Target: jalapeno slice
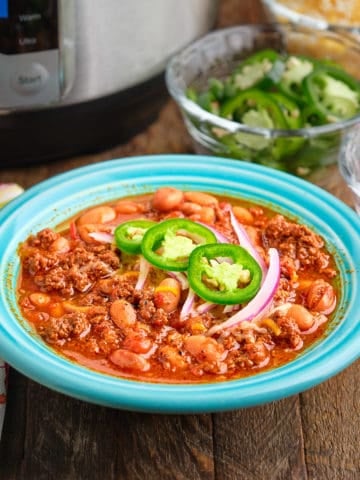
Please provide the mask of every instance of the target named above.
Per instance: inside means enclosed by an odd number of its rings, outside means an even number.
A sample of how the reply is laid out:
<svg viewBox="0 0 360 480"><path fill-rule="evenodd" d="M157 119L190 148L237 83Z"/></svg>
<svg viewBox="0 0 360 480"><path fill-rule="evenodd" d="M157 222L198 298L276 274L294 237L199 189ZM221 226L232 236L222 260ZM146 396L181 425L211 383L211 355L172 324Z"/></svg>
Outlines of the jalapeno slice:
<svg viewBox="0 0 360 480"><path fill-rule="evenodd" d="M328 66L324 65L315 69L312 73L305 78L303 83L304 91L313 112L317 112L318 116L325 119L328 122L333 122L353 117L359 111L360 105L360 83L355 79L342 70L330 65Z"/></svg>
<svg viewBox="0 0 360 480"><path fill-rule="evenodd" d="M281 109L286 120L287 124L290 129L294 129L301 128L303 125L302 117L299 106L291 99L285 95L279 92L269 92L269 96L278 104Z"/></svg>
<svg viewBox="0 0 360 480"><path fill-rule="evenodd" d="M277 86L280 92L289 97L300 105L306 104L306 98L304 98L303 85L303 80L315 69L315 61L304 56L296 55L288 55L284 61L285 67L281 78Z"/></svg>
<svg viewBox="0 0 360 480"><path fill-rule="evenodd" d="M235 87L239 90L251 88L269 89L279 81L282 75L284 68L284 63L279 53L271 49L265 49L255 53L239 64L232 76L232 80Z"/></svg>
<svg viewBox="0 0 360 480"><path fill-rule="evenodd" d="M250 89L240 93L232 99L224 103L221 112L222 116L239 122L250 127L258 127L284 129L288 128L286 120L281 108L275 100L268 94L256 89ZM280 159L287 151L288 142L285 138L274 139L270 139L259 135L242 132L238 132L233 135L234 140L243 148L248 148L254 151L259 151L270 148L272 154L276 159Z"/></svg>
<svg viewBox="0 0 360 480"><path fill-rule="evenodd" d="M252 112L265 113L272 124L274 128L286 128L286 121L281 109L278 105L268 94L256 89L248 89L241 92L233 98L224 103L221 110L221 116L243 123L244 117L248 112Z"/></svg>
<svg viewBox="0 0 360 480"><path fill-rule="evenodd" d="M165 220L157 224L146 231L141 243L141 251L146 260L152 264L162 269L172 271L183 271L187 269L190 254L198 245L216 242L216 237L214 233L206 227L188 219L180 218Z"/></svg>
<svg viewBox="0 0 360 480"><path fill-rule="evenodd" d="M260 288L262 277L262 271L259 265L253 257L242 246L231 244L208 244L197 247L193 250L189 258L188 275L188 280L191 287L199 297L207 301L219 304L229 305L246 303L254 297Z"/></svg>
<svg viewBox="0 0 360 480"><path fill-rule="evenodd" d="M156 224L156 222L144 219L138 219L125 222L119 225L115 230L114 235L116 244L118 248L126 253L131 254L137 254L141 253L141 244L143 237L145 233L148 229Z"/></svg>

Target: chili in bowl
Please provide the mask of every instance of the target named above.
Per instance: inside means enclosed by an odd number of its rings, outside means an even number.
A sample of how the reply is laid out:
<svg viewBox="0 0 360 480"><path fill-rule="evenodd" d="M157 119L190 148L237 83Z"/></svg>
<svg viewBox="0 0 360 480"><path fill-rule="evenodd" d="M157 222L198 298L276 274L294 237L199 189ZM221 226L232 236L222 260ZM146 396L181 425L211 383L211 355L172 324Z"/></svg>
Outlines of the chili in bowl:
<svg viewBox="0 0 360 480"><path fill-rule="evenodd" d="M85 400L120 408L164 412L197 412L232 409L271 401L313 386L344 368L359 356L356 344L359 328L354 313L358 307L357 287L360 273L354 241L360 230L359 219L349 208L319 188L281 172L272 172L271 183L268 168L205 156L194 165L194 157L170 155L124 159L86 167L43 182L6 208L2 218L2 240L0 247L2 258L0 353L10 364L32 378L52 388ZM41 210L45 197L49 206Z"/></svg>

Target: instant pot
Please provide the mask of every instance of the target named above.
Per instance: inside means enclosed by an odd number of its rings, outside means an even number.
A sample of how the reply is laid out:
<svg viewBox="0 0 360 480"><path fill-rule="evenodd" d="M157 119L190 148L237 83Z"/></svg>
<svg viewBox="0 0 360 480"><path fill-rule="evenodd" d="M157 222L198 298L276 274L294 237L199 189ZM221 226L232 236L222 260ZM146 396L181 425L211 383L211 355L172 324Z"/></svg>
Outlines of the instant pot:
<svg viewBox="0 0 360 480"><path fill-rule="evenodd" d="M28 164L49 159L104 149L125 140L154 119L167 96L162 74L166 63L177 50L206 33L213 25L217 11L217 0L0 0L0 165Z"/></svg>

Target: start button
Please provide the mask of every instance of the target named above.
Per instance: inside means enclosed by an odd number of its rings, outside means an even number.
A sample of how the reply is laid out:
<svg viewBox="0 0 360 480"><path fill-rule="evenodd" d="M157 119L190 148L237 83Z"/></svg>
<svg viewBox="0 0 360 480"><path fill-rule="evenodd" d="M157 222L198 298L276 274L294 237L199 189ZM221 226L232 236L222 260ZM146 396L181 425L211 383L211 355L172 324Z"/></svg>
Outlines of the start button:
<svg viewBox="0 0 360 480"><path fill-rule="evenodd" d="M11 80L11 84L14 89L20 94L25 95L29 95L37 93L43 89L47 82L49 77L49 73L44 66L38 63L32 63L22 70L16 71Z"/></svg>

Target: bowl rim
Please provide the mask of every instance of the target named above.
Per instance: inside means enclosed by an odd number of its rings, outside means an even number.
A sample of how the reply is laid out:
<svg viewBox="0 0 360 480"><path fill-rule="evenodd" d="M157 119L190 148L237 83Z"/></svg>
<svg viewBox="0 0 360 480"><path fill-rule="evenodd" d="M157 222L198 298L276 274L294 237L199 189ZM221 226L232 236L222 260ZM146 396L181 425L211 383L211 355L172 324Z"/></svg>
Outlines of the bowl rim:
<svg viewBox="0 0 360 480"><path fill-rule="evenodd" d="M321 17L314 18L309 15L297 11L275 0L263 0L264 4L276 15L282 15L292 23L316 29L325 30L331 30L340 33L355 33L359 34L360 24L354 23L353 25L348 23L337 23L329 22L324 18L319 18Z"/></svg>
<svg viewBox="0 0 360 480"><path fill-rule="evenodd" d="M341 146L340 150L339 159L338 163L339 171L344 179L348 185L352 190L357 190L359 182L352 174L353 166L358 158L356 150L360 144L360 124L357 125L346 134Z"/></svg>
<svg viewBox="0 0 360 480"><path fill-rule="evenodd" d="M173 56L166 65L165 76L165 83L170 94L184 112L189 115L195 117L202 123L207 123L233 134L240 132L249 133L267 138L296 137L314 138L320 135L335 133L342 130L347 129L360 122L360 112L355 116L345 120L339 121L329 124L307 128L291 129L271 129L263 127L252 127L218 116L203 109L196 103L187 97L184 92L184 85L179 87L176 77L176 72L180 69L179 65L182 59L187 57L192 51L197 49L201 50L204 43L211 39L215 39L224 35L252 31L258 32L265 31L273 31L277 32L281 35L283 31L306 32L315 32L319 35L329 35L341 43L345 40L351 44L351 48L358 50L360 59L360 44L353 39L348 37L344 38L341 34L334 31L315 29L301 25L291 24L284 24L277 22L257 24L246 24L214 30L210 32L188 45Z"/></svg>
<svg viewBox="0 0 360 480"><path fill-rule="evenodd" d="M308 350L296 360L276 369L243 379L224 382L195 385L184 384L180 385L158 384L121 379L97 373L73 363L55 354L19 323L11 307L9 297L13 297L16 284L16 251L18 243L40 224L56 225L73 213L63 208L80 211L83 207L106 199L138 193L146 189L172 184L194 189L207 188L215 192L221 191L266 203L278 204L278 210L293 208L291 215L300 216L304 222L317 225L316 230L325 229L329 241L334 242L341 258L344 278L351 278L354 290L360 286L360 265L355 265L349 252L357 247L356 240L360 234L360 219L350 208L324 190L295 176L256 164L211 156L164 154L110 160L79 168L53 177L34 186L0 210L0 255L3 260L0 267L0 307L0 355L11 365L25 375L52 389L89 402L122 409L158 413L200 413L229 410L258 405L299 393L333 376L359 358L358 341L360 334L360 321L345 317L330 335L322 340L321 347ZM344 298L349 295L349 303L342 314L359 312L360 300L344 279ZM12 292L5 280L11 278ZM336 234L335 227L341 230L341 235ZM61 218L55 218L62 208ZM56 375L61 368L62 375Z"/></svg>

